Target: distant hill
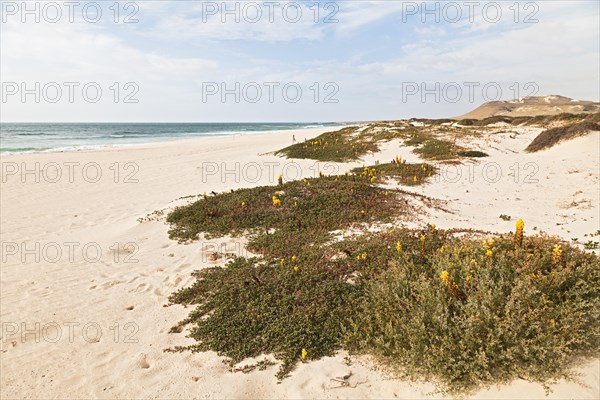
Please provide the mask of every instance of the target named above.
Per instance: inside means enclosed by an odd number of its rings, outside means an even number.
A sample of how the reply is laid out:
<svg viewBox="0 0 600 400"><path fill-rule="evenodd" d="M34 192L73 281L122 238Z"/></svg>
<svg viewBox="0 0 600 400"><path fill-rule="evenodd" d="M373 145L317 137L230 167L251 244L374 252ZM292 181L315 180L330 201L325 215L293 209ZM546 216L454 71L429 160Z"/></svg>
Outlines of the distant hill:
<svg viewBox="0 0 600 400"><path fill-rule="evenodd" d="M502 116L519 117L526 116L555 115L563 113L581 114L582 113L594 113L600 111L600 103L591 101L574 100L567 97L554 95L548 96L533 96L527 97L517 100L487 102L469 113L453 118L456 119L481 119L496 116Z"/></svg>

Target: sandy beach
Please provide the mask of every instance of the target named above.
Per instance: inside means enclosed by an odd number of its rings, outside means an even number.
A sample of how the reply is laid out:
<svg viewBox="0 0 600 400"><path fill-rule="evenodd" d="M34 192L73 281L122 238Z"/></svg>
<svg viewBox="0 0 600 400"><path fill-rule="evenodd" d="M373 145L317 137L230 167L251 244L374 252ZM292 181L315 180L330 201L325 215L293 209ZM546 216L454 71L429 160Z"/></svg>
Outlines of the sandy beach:
<svg viewBox="0 0 600 400"><path fill-rule="evenodd" d="M293 134L299 141L321 134L326 128L225 137L203 138L93 151L2 156L1 208L2 259L0 317L2 321L1 374L2 398L442 398L433 385L391 379L360 356L350 367L344 363L344 353L299 366L279 385L273 376L276 366L249 374L233 373L216 353L164 353L166 348L194 343L184 332L169 335L168 331L191 311L178 305L165 307L169 294L192 283L192 271L220 263L209 256L216 251L245 255L241 239L200 240L186 245L168 239L166 222L151 213L191 201L187 196L276 183L279 173L289 180L343 172L364 162L344 164L285 159L272 153L292 143ZM471 143L491 155L480 161L466 161L452 169L448 167L433 182L412 190L443 201L446 211L432 209L425 220L441 227L467 227L509 233L517 217L525 219L529 233L533 227L570 241L599 229L600 132L595 132L541 152L528 154L522 151L542 129L527 127L482 137ZM582 361L578 371L587 386L565 381L554 385L548 398L596 399L600 391L600 359ZM511 384L479 391L473 399L544 399L542 386L520 380ZM392 140L379 153L367 155L364 163L391 159L398 154L413 162L419 158ZM332 379L352 372L350 387L338 388ZM513 222L499 219L500 214L512 215Z"/></svg>

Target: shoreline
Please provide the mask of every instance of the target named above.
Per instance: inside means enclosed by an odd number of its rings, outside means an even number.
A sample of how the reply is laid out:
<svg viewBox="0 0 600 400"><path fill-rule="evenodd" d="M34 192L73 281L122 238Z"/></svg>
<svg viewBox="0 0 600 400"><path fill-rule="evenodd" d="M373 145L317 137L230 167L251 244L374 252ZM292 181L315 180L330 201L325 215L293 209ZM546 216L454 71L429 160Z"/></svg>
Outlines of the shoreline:
<svg viewBox="0 0 600 400"><path fill-rule="evenodd" d="M68 146L64 147L48 148L37 150L14 151L6 150L0 151L0 156L7 157L26 154L83 152L90 151L88 152L125 148L155 144L175 142L199 139L235 137L270 134L274 134L293 131L298 133L309 131L316 129L325 129L336 130L348 125L339 124L341 125L313 126L302 128L263 130L239 132L220 132L203 134L187 137L163 137L145 142L133 143L97 144Z"/></svg>

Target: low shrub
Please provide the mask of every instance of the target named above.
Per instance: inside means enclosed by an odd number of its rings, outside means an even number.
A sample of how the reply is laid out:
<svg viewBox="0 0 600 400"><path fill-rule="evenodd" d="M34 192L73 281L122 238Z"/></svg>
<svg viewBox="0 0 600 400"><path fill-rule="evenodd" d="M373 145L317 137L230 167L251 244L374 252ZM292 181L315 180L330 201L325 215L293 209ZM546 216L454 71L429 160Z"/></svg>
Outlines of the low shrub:
<svg viewBox="0 0 600 400"><path fill-rule="evenodd" d="M312 159L320 161L345 162L356 160L368 153L379 150L375 141L365 140L356 134L359 128L354 126L341 129L337 131L324 133L312 139L297 143L276 152L276 154L286 156L287 158L304 159Z"/></svg>
<svg viewBox="0 0 600 400"><path fill-rule="evenodd" d="M370 166L355 168L351 172L359 176L367 178L374 182L381 182L382 178L392 178L403 185L414 186L425 183L429 178L437 173L437 168L425 163L406 163L402 162L398 159L388 163L374 165Z"/></svg>
<svg viewBox="0 0 600 400"><path fill-rule="evenodd" d="M414 150L414 152L425 159L430 160L448 160L456 157L457 155L458 147L448 140L429 138L424 141L420 146Z"/></svg>
<svg viewBox="0 0 600 400"><path fill-rule="evenodd" d="M317 204L298 206L280 216L270 216L278 230L273 234L255 234L255 244L265 252L262 259L235 259L223 267L209 268L195 273L196 283L171 295L171 302L197 306L173 331L178 333L183 325L191 325L191 336L199 342L195 345L170 350L215 351L233 363L264 354L274 354L282 363L277 375L280 380L287 376L298 362L317 359L343 348L355 354L370 354L392 374L416 380L432 380L443 391L455 394L465 394L489 385L508 382L518 377L548 385L560 378L571 378L570 370L579 358L597 355L600 348L600 273L597 257L548 236L523 236L523 222L517 221L517 234L491 236L480 232L435 229L434 225L418 230L393 228L376 234L360 228L357 235L335 240L329 234L319 238L311 233L322 220L320 232L346 227L362 220L355 212L363 208L365 199L374 202L370 208L384 210L370 215L372 221L402 213L398 203L386 204L384 195L363 179L343 181L321 177L324 191L340 194L337 185L362 185L354 201L331 204L316 192ZM226 196L231 196L237 210L239 191L208 198L222 204L220 213L196 221L193 231L223 234L255 226L258 220L250 217L229 219ZM170 221L175 227L195 214L202 203L178 210L179 217ZM317 187L318 183L299 182L306 187ZM172 231L175 238L188 229ZM261 215L265 205L253 211ZM298 223L306 219L305 225L299 230ZM270 194L274 188L260 189ZM331 218L337 209L338 219Z"/></svg>
<svg viewBox="0 0 600 400"><path fill-rule="evenodd" d="M188 205L176 208L166 218L171 227L169 231L170 238L182 241L196 240L201 232L208 237L247 233L251 236L249 247L258 251L271 253L270 249L280 243L290 252L294 250L295 243L299 247L306 246L307 242L322 243L326 241L331 231L346 228L354 224L368 224L373 222L390 221L395 217L411 210L401 197L407 195L400 190L383 189L372 184L370 178L348 174L349 175L330 176L287 182L282 185L258 187L223 193L207 197ZM274 197L279 201L277 206L273 203Z"/></svg>
<svg viewBox="0 0 600 400"><path fill-rule="evenodd" d="M458 151L458 155L462 157L480 158L489 156L487 153L479 151L473 150L466 150L464 151Z"/></svg>
<svg viewBox="0 0 600 400"><path fill-rule="evenodd" d="M341 327L342 317L349 314L353 288L341 279L343 272L332 268L321 268L309 263L260 263L255 259L236 258L223 268L218 267L201 270L194 274L197 279L193 285L171 295L170 301L180 304L198 306L180 325L193 324L190 336L198 341L197 345L174 350L215 351L220 355L228 357L231 364L264 354L272 354L283 362L277 374L278 379L283 379L298 361L316 359L333 354L340 346L342 334Z"/></svg>
<svg viewBox="0 0 600 400"><path fill-rule="evenodd" d="M570 140L583 135L590 131L600 131L600 124L589 121L582 121L584 122L574 123L569 125L548 129L540 133L528 146L525 150L527 152L535 152L550 148L562 141Z"/></svg>
<svg viewBox="0 0 600 400"><path fill-rule="evenodd" d="M446 241L441 248L426 253L424 260L416 261L414 255L399 255L389 260L390 267L366 284L357 310L353 313L343 346L358 353L372 355L396 374L418 380L434 380L446 392L467 393L492 384L507 383L519 377L546 385L558 379L571 377L569 370L578 358L584 356L597 356L600 349L600 274L597 257L547 237L528 237L522 249L515 251L513 237L500 236L484 242L464 239Z"/></svg>

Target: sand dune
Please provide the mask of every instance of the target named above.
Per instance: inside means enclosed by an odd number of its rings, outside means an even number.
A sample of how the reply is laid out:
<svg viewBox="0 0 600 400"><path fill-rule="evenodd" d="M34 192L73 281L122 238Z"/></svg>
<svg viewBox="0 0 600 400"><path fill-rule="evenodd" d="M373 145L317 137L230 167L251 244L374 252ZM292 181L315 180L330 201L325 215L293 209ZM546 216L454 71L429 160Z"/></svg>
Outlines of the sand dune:
<svg viewBox="0 0 600 400"><path fill-rule="evenodd" d="M570 113L574 114L585 113L592 113L600 111L600 103L590 101L574 100L567 97L554 95L548 96L529 96L518 100L498 101L494 101L485 103L479 107L465 114L456 117L453 119L481 119L494 116L505 116L516 117L546 115L555 115L563 113Z"/></svg>

